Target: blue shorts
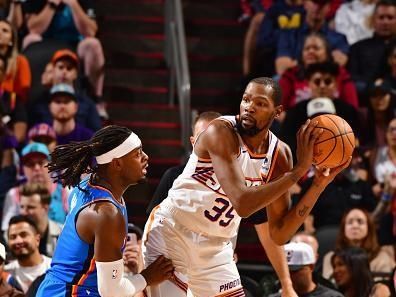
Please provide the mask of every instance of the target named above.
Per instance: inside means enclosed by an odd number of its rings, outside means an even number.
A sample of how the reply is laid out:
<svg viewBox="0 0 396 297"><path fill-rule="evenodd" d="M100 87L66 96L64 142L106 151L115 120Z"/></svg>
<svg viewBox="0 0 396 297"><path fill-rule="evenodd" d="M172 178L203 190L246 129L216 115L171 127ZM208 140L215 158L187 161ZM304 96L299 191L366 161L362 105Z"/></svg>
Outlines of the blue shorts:
<svg viewBox="0 0 396 297"><path fill-rule="evenodd" d="M41 284L37 292L36 297L49 297L47 296L56 297L65 297L69 296L88 297L100 297L97 288L88 287L80 286L72 286L63 282L55 280L49 279L46 277ZM72 294L74 288L74 295Z"/></svg>

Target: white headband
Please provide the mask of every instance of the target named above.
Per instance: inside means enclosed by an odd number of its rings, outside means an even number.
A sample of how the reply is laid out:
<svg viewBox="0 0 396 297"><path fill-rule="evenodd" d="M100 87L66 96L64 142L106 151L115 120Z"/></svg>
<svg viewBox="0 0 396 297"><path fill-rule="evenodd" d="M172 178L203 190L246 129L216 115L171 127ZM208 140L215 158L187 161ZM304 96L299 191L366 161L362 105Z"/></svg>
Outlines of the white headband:
<svg viewBox="0 0 396 297"><path fill-rule="evenodd" d="M104 164L109 163L115 158L119 158L127 154L133 150L141 146L141 141L138 136L134 133L132 132L128 138L122 143L118 146L111 150L101 155L96 157L97 164Z"/></svg>

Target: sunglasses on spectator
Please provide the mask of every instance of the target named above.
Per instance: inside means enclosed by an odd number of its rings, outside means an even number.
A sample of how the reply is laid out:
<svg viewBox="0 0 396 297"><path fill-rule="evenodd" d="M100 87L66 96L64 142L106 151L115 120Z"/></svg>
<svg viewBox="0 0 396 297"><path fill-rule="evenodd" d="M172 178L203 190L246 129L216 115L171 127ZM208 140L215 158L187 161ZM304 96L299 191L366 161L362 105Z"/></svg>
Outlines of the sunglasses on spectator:
<svg viewBox="0 0 396 297"><path fill-rule="evenodd" d="M320 78L316 78L318 79L314 79L313 82L316 86L320 86L322 82L327 86L328 86L333 83L333 79L331 78L326 78L322 79Z"/></svg>

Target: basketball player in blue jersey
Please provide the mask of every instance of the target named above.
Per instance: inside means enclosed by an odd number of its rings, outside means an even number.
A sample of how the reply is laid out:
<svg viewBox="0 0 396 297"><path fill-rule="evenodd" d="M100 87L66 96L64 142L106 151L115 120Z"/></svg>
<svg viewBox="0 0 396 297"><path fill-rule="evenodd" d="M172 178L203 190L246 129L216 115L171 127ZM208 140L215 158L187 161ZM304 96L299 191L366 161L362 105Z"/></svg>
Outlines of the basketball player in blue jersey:
<svg viewBox="0 0 396 297"><path fill-rule="evenodd" d="M37 296L43 297L86 296L100 296L105 297L132 296L143 289L148 285L156 284L171 277L173 273L173 267L171 261L161 256L140 273L128 278L124 276L124 264L122 258L122 252L125 245L127 233L127 216L125 204L122 196L124 192L130 185L138 183L145 178L148 162L148 156L143 152L141 142L137 135L126 128L117 126L108 126L98 131L90 140L56 147L48 166L50 172L56 174L56 179L66 186L75 186L69 198L70 208L63 230L59 238L50 268L47 272L46 276L38 291ZM87 177L80 182L81 174L89 173ZM96 161L97 167L90 165L94 157Z"/></svg>
<svg viewBox="0 0 396 297"><path fill-rule="evenodd" d="M239 115L221 117L213 121L196 139L191 156L182 174L176 179L165 200L153 210L146 225L143 240L143 252L146 265L152 263L160 254L170 258L175 268L175 275L173 279L147 289L151 297L169 296L176 297L182 296L211 297L215 296L230 297L245 296L233 257L233 246L231 241L237 234L241 217L247 217L266 206L269 232L273 241L279 245L286 243L301 225L321 193L337 174L347 167L350 160L341 166L330 171L317 170L313 185L291 210L289 190L300 178L304 176L312 164L314 141L322 134L322 129L314 129L317 123L306 122L300 129L297 135L297 164L293 167L291 153L289 147L278 139L269 129L274 119L280 115L282 108L280 104L281 92L278 84L270 78L256 78L248 84L242 98ZM293 291L286 296L296 296Z"/></svg>

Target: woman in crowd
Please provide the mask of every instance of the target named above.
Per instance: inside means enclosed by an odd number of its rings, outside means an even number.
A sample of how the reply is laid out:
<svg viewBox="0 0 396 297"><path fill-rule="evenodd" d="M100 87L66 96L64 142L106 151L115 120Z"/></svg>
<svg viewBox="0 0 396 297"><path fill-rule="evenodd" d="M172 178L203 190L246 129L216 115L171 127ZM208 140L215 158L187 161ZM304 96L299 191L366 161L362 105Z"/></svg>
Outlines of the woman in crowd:
<svg viewBox="0 0 396 297"><path fill-rule="evenodd" d="M31 85L31 72L29 63L25 56L18 54L17 34L11 24L6 20L2 19L0 22L0 54L6 57L8 66L7 68L6 77L2 84L4 90L15 93L23 99L26 102Z"/></svg>
<svg viewBox="0 0 396 297"><path fill-rule="evenodd" d="M375 284L371 273L367 254L364 249L356 247L346 247L348 248L336 250L331 259L331 263L334 270L334 278L339 290L343 293L345 297L390 297L390 291L388 287L381 283Z"/></svg>
<svg viewBox="0 0 396 297"><path fill-rule="evenodd" d="M323 36L317 33L311 33L305 39L301 58L298 65L289 69L282 74L279 82L282 89L282 105L286 110L304 100L311 98L311 93L306 79L305 78L305 72L308 66L314 63L320 63L328 61L332 61L332 58L329 44ZM339 98L348 103L357 109L358 107L358 99L356 89L353 82L351 81L350 76L346 69L341 66L337 79L338 90L334 98Z"/></svg>
<svg viewBox="0 0 396 297"><path fill-rule="evenodd" d="M341 221L339 232L336 242L336 249L344 249L350 247L360 247L367 253L370 265L370 269L372 273L379 272L390 273L395 266L393 246L380 246L377 239L375 225L370 215L366 210L355 208L353 208L344 215ZM330 262L335 252L331 251L325 255L323 261L323 269L322 273L325 278L330 279L333 275L333 268Z"/></svg>

